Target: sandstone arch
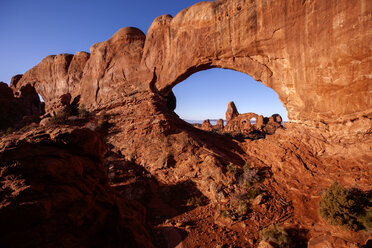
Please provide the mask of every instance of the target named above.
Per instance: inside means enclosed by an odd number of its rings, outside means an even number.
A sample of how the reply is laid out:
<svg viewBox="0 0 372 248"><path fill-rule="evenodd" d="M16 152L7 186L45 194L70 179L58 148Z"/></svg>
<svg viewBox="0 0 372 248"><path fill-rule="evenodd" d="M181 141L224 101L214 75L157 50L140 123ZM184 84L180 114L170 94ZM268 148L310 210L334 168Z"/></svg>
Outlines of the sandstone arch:
<svg viewBox="0 0 372 248"><path fill-rule="evenodd" d="M74 97L81 94L81 100L87 106L97 109L120 103L128 96L145 91L157 91L166 97L170 92L172 87L197 71L215 67L233 69L250 75L275 91L286 108L290 121L313 124L322 123L331 124L355 120L371 114L370 71L372 64L371 48L372 36L369 31L372 27L372 2L365 0L354 2L345 0L337 1L299 1L295 0L287 1L219 0L198 3L182 11L173 18L169 15L160 16L154 20L146 37L140 30L133 28L123 28L107 41L95 44L91 48L91 53L78 53L73 56L65 54L47 57L38 65L26 73L19 81L16 88L30 83L34 85L45 101L47 110L49 102L60 94L69 93Z"/></svg>
<svg viewBox="0 0 372 248"><path fill-rule="evenodd" d="M371 66L371 47L372 37L367 28L372 28L371 19L371 3L367 1L352 2L348 1L242 1L226 1L202 2L185 9L172 19L169 15L158 17L153 23L148 33L142 61L149 68L156 68L157 80L156 85L160 92L167 94L173 86L195 72L214 67L227 68L250 74L256 81L260 81L278 93L280 99L288 111L290 120L300 122L340 122L370 114L371 97L368 93L371 86L367 68Z"/></svg>

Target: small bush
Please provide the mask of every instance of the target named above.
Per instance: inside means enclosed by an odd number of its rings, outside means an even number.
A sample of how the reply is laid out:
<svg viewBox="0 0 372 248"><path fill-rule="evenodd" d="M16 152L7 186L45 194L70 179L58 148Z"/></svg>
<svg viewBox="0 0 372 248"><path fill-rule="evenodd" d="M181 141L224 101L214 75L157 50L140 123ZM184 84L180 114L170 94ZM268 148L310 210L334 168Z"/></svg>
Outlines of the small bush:
<svg viewBox="0 0 372 248"><path fill-rule="evenodd" d="M202 194L201 196L193 196L187 200L187 205L190 206L197 207L202 206L204 205L206 201L206 196L205 198Z"/></svg>
<svg viewBox="0 0 372 248"><path fill-rule="evenodd" d="M232 218L233 214L230 209L226 208L224 209L220 212L220 216L227 219L228 218Z"/></svg>
<svg viewBox="0 0 372 248"><path fill-rule="evenodd" d="M248 190L247 189L246 197L247 199L252 200L256 198L261 192L259 189L252 187Z"/></svg>
<svg viewBox="0 0 372 248"><path fill-rule="evenodd" d="M228 172L229 172L234 175L237 175L238 171L238 166L232 163L229 163L226 168Z"/></svg>
<svg viewBox="0 0 372 248"><path fill-rule="evenodd" d="M236 213L240 216L244 216L248 214L249 210L249 203L246 201L241 201L238 206Z"/></svg>
<svg viewBox="0 0 372 248"><path fill-rule="evenodd" d="M319 215L333 225L339 225L347 229L355 231L359 229L360 225L357 219L358 214L361 212L360 206L358 204L351 193L336 182L334 182L323 196L319 204Z"/></svg>
<svg viewBox="0 0 372 248"><path fill-rule="evenodd" d="M290 247L290 241L289 236L287 232L283 227L276 225L272 225L268 227L263 229L260 231L260 235L261 239L265 241L274 243L280 246L281 247Z"/></svg>
<svg viewBox="0 0 372 248"><path fill-rule="evenodd" d="M368 230L372 229L372 207L368 207L365 211L365 212L361 214L357 217L358 221L362 224L364 228Z"/></svg>
<svg viewBox="0 0 372 248"><path fill-rule="evenodd" d="M239 180L239 184L245 187L250 187L255 183L259 182L260 180L259 170L255 168L251 168L249 162L247 162L243 168L243 173L240 177Z"/></svg>
<svg viewBox="0 0 372 248"><path fill-rule="evenodd" d="M234 216L237 218L244 217L249 213L251 202L251 200L255 199L260 193L260 190L257 189L253 187L243 193L238 193L234 194L231 201L230 201L228 209L232 216Z"/></svg>

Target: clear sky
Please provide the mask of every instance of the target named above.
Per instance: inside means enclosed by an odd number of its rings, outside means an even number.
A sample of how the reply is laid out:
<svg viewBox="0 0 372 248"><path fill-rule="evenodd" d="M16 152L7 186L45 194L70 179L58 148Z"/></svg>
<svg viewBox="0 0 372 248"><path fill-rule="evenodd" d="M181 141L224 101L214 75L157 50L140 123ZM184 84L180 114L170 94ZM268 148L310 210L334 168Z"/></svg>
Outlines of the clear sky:
<svg viewBox="0 0 372 248"><path fill-rule="evenodd" d="M146 33L152 22L156 17L165 14L170 14L174 16L183 9L199 1L195 0L102 0L98 1L92 0L0 0L0 81L8 83L13 75L22 74L37 64L45 57L52 54L67 53L73 54L79 51L89 51L89 47L95 43L103 41L109 38L119 29L126 26L134 26ZM199 119L224 117L228 101L234 100L240 113L251 112L267 115L273 113L279 113L285 118L281 111L286 111L280 103L276 94L271 89L264 87L257 87L258 83L251 82L248 76L241 73L224 70L213 69L195 74L174 89L177 99L178 106L176 112L183 118ZM265 88L271 92L272 96L261 96L262 101L248 102L249 106L243 102L260 95L262 90L266 94ZM273 109L266 114L266 108ZM208 104L200 105L204 101L209 102Z"/></svg>
<svg viewBox="0 0 372 248"><path fill-rule="evenodd" d="M177 106L175 112L184 119L191 120L220 119L219 118L225 119L225 115L228 103L233 100L239 112L240 113L253 112L260 115L269 116L276 113L280 114L285 121L288 121L287 112L280 101L276 92L270 88L265 86L261 83L256 81L248 75L240 72L224 69L215 68L196 73L192 75L187 79L174 87L173 91L177 99Z"/></svg>

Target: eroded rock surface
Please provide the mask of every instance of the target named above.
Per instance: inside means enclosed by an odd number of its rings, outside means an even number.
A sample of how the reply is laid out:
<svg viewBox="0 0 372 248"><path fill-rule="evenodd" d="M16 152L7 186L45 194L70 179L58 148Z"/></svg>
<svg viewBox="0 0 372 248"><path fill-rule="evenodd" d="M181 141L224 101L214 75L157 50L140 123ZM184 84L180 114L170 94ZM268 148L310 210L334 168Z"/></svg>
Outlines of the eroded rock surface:
<svg viewBox="0 0 372 248"><path fill-rule="evenodd" d="M38 118L43 112L43 108L37 93L34 88L30 85L26 85L21 87L18 91L14 93L12 89L6 84L0 81L0 129L12 128L21 127L26 124L31 124L27 122L27 118L33 121L38 122ZM17 76L12 79L19 77Z"/></svg>
<svg viewBox="0 0 372 248"><path fill-rule="evenodd" d="M239 115L239 112L238 112L234 102L230 102L229 101L228 106L226 113L226 121L229 122L230 122L230 120Z"/></svg>
<svg viewBox="0 0 372 248"><path fill-rule="evenodd" d="M40 64L26 73L13 87L19 88L31 82L42 96L46 103L47 110L52 99L69 92L73 97L81 95L81 101L87 106L99 108L106 104L120 102L127 96L151 88L167 96L173 86L197 71L214 67L228 68L246 73L276 91L288 112L290 120L305 123L342 123L370 115L370 87L371 50L372 36L369 31L372 27L371 3L365 0L354 3L350 1L270 1L272 2L220 0L211 2L201 2L182 11L173 19L169 14L156 18L150 28L147 37L139 30L134 28L123 28L107 41L95 44L91 48L91 54L80 52L74 55L64 54L46 57Z"/></svg>
<svg viewBox="0 0 372 248"><path fill-rule="evenodd" d="M40 128L29 133L8 135L2 139L0 150L1 163L0 168L0 218L3 223L0 227L0 247L7 247L153 247L144 225L144 211L141 207L129 201L120 200L109 186L106 173L103 167L103 155L105 151L105 145L101 135L88 129L54 128L45 130Z"/></svg>

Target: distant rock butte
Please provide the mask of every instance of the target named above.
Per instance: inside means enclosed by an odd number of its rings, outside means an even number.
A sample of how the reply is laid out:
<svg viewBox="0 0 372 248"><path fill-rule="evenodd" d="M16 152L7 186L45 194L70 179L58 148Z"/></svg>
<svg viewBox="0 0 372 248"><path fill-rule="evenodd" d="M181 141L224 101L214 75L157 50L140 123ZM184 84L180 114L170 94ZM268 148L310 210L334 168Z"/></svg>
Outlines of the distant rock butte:
<svg viewBox="0 0 372 248"><path fill-rule="evenodd" d="M228 106L226 113L226 121L229 122L230 122L230 120L239 115L239 112L238 112L234 102L230 102L229 101Z"/></svg>
<svg viewBox="0 0 372 248"><path fill-rule="evenodd" d="M68 96L70 104L83 105L90 111L95 111L97 118L107 118L109 126L106 142L110 154L119 154L127 160L140 165L161 182L172 185L189 179L212 202L224 202L233 190L234 179L226 171L226 167L230 162L242 167L248 160L258 167L269 169L271 176L269 184L271 188L292 202L294 211L291 222L308 230L310 237L317 238L332 227L320 219L316 208L322 193L333 181L338 181L347 187L357 187L363 190L371 190L370 183L371 139L371 112L372 24L372 2L367 0L255 1L218 0L198 3L182 11L173 18L169 15L160 16L154 20L146 36L140 30L130 27L122 28L109 39L91 46L90 53L63 54L48 56L23 75L16 76L8 87L0 84L1 117L8 116L5 122L1 120L1 127L16 126L22 118L40 112L38 100L34 108L22 100L23 89L35 89L28 99L34 99L36 92L44 98L46 113L58 112L63 107L64 96ZM245 73L274 90L287 110L290 123L264 139L239 141L227 136L199 130L181 120L173 111L177 103L171 89L195 72L215 67L231 69ZM271 123L264 132L272 132L281 120L280 116L274 115L268 119L248 113L240 114L230 105L229 120L224 129L242 128L244 120L256 117L256 127ZM353 244L365 243L366 233L351 234L334 227L322 241L334 244L331 237L337 237ZM114 205L114 197L109 193L102 196ZM16 117L12 117L5 106L12 106ZM3 140L1 153L9 154ZM95 209L95 200L88 199L90 208ZM103 222L110 211L101 211ZM69 153L74 151L59 151L57 146L56 153ZM51 146L60 141L48 141ZM25 151L34 149L30 144ZM24 142L29 143L34 138L29 138ZM95 179L89 184L97 185ZM204 126L213 127L206 122Z"/></svg>
<svg viewBox="0 0 372 248"><path fill-rule="evenodd" d="M219 119L214 127L208 119L203 122L201 126L195 125L194 126L203 130L208 131L212 131L217 132L221 134L229 134L229 135L255 139L259 138L263 138L267 134L274 134L277 129L282 127L282 119L279 114L275 114L270 117L263 117L262 115L258 115L254 113L249 113L239 114L234 102L230 101L228 105L226 113L226 125L224 126L223 120Z"/></svg>

